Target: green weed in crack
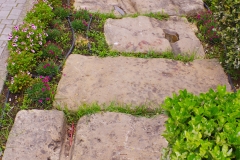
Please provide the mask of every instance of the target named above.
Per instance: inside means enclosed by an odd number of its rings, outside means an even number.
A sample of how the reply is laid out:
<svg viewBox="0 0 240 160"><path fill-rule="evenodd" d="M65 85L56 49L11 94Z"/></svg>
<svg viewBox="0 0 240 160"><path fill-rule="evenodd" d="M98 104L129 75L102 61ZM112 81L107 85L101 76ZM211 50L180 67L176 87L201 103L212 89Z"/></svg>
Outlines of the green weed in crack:
<svg viewBox="0 0 240 160"><path fill-rule="evenodd" d="M153 13L151 12L147 14L143 14L143 15L148 17L157 19L158 20L167 20L170 16L162 11L163 12L159 12Z"/></svg>
<svg viewBox="0 0 240 160"><path fill-rule="evenodd" d="M75 123L83 116L90 115L101 112L114 112L128 114L135 116L147 117L148 118L161 114L162 114L162 110L160 106L155 109L150 109L147 104L145 105L136 106L130 105L125 105L113 102L108 105L100 105L96 103L90 104L84 104L80 106L79 107L77 111L71 111L66 107L63 109L59 107L58 106L58 110L62 110L64 113L66 117L69 124L73 122Z"/></svg>

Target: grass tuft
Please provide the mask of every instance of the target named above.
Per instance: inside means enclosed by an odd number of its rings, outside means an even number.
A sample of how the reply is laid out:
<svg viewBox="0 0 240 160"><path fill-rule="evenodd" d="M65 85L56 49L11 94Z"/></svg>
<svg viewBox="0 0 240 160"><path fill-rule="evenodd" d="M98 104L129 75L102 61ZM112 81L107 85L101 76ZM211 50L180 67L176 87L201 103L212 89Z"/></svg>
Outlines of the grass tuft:
<svg viewBox="0 0 240 160"><path fill-rule="evenodd" d="M63 111L67 119L67 121L69 124L73 122L76 123L82 117L88 115L90 115L101 112L114 112L128 114L139 117L145 117L149 118L157 115L162 114L162 109L159 107L155 109L151 109L146 105L135 106L129 105L125 105L113 102L106 106L107 105L104 105L102 106L96 103L88 104L84 104L80 106L79 107L77 111L71 111L66 107L63 109L59 108L57 109Z"/></svg>

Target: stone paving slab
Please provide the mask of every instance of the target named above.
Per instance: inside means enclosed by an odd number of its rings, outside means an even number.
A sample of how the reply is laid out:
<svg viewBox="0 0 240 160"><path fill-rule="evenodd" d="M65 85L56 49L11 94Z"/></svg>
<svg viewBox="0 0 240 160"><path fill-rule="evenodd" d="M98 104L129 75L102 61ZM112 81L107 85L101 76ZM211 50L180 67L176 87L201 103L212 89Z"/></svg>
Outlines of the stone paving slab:
<svg viewBox="0 0 240 160"><path fill-rule="evenodd" d="M166 13L170 15L179 15L177 16L186 15L197 15L195 14L204 10L203 1L201 0L150 0L146 0L142 1L138 0L90 0L92 1L86 0L75 0L74 5L75 9L81 9L79 8L85 9L85 8L93 12L97 12L98 11L104 13L109 13L113 11L114 11L115 6L117 6L123 10L126 14L144 13L157 12L162 12ZM114 13L118 15L119 15L119 13L115 11Z"/></svg>
<svg viewBox="0 0 240 160"><path fill-rule="evenodd" d="M7 46L8 34L11 33L13 26L22 23L23 19L28 11L32 8L33 5L35 0L0 0L0 92L2 91L5 79L6 79L7 71L6 67L7 65L7 59L9 55L7 48Z"/></svg>
<svg viewBox="0 0 240 160"><path fill-rule="evenodd" d="M167 147L167 142L161 135L165 129L164 127L164 123L168 117L161 115L150 119L142 117L136 117L120 113L106 112L108 113L97 114L89 116L82 117L78 122L76 130L75 140L72 152L72 156L71 160L81 160L79 159L88 160L123 160L127 159L144 160L156 160L160 159L162 147Z"/></svg>
<svg viewBox="0 0 240 160"><path fill-rule="evenodd" d="M64 114L63 112L54 110L49 111L39 110L27 110L29 111L21 110L16 116L14 124L12 128L6 145L6 149L4 153L3 160L59 160L60 158L61 147L65 133L66 124Z"/></svg>
<svg viewBox="0 0 240 160"><path fill-rule="evenodd" d="M171 16L168 20L164 20L160 21L156 19L143 16L138 16L140 17L134 18L129 17L120 19L108 19L104 26L104 32L107 42L111 49L121 52L140 53L138 52L146 53L150 51L153 51L160 54L160 53L168 51L172 51L175 55L181 54L187 56L195 56L195 58L203 58L205 55L203 47L200 41L196 36L191 26L192 26L187 20L186 18Z"/></svg>
<svg viewBox="0 0 240 160"><path fill-rule="evenodd" d="M139 58L113 57L101 58L90 56L89 57L80 55L72 54L67 60L63 70L63 75L58 85L57 91L55 98L54 106L67 107L71 110L77 110L82 103L90 103L97 102L100 104L108 104L112 101L127 104L139 105L151 103L150 107L155 107L162 103L167 96L171 97L174 92L176 93L180 90L186 89L195 94L199 94L203 92L207 92L210 88L216 89L217 85L226 85L228 91L232 91L224 70L216 59L193 60L193 62L185 64L183 62L165 59L145 59Z"/></svg>

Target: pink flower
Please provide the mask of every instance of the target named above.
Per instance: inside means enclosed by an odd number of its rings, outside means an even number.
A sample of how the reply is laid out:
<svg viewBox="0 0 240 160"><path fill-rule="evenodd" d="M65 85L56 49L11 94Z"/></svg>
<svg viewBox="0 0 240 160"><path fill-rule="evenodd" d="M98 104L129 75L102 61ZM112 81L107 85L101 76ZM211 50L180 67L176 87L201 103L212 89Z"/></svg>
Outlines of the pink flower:
<svg viewBox="0 0 240 160"><path fill-rule="evenodd" d="M34 53L36 52L32 49L30 50Z"/></svg>
<svg viewBox="0 0 240 160"><path fill-rule="evenodd" d="M26 32L25 28L24 30L23 28L22 32Z"/></svg>
<svg viewBox="0 0 240 160"><path fill-rule="evenodd" d="M37 100L41 103L44 101L41 99Z"/></svg>
<svg viewBox="0 0 240 160"><path fill-rule="evenodd" d="M47 96L46 101L49 101L51 99L48 97Z"/></svg>
<svg viewBox="0 0 240 160"><path fill-rule="evenodd" d="M53 54L55 53L51 50L49 50L50 55L51 54Z"/></svg>
<svg viewBox="0 0 240 160"><path fill-rule="evenodd" d="M15 43L13 43L12 46L15 47L18 45Z"/></svg>
<svg viewBox="0 0 240 160"><path fill-rule="evenodd" d="M19 29L19 28L20 27L16 26L14 27L17 32Z"/></svg>
<svg viewBox="0 0 240 160"><path fill-rule="evenodd" d="M36 26L33 24L31 25L32 29L36 30L37 28L37 26Z"/></svg>
<svg viewBox="0 0 240 160"><path fill-rule="evenodd" d="M45 90L45 88L42 88L42 92L46 91Z"/></svg>
<svg viewBox="0 0 240 160"><path fill-rule="evenodd" d="M201 17L202 16L198 14L197 17L197 19L200 19Z"/></svg>
<svg viewBox="0 0 240 160"><path fill-rule="evenodd" d="M47 76L43 78L42 81L42 82L47 83L49 80L50 79L49 76Z"/></svg>
<svg viewBox="0 0 240 160"><path fill-rule="evenodd" d="M42 43L43 42L39 41L39 45L42 45Z"/></svg>

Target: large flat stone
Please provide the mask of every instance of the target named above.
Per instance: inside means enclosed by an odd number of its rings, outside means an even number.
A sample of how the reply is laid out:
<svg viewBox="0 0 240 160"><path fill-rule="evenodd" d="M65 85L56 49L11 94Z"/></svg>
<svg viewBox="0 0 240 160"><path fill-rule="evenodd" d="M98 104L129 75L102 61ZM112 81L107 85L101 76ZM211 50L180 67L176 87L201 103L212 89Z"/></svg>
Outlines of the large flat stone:
<svg viewBox="0 0 240 160"><path fill-rule="evenodd" d="M163 52L168 50L172 50L169 42L165 37L165 33L164 33L162 28L155 26L153 26L152 21L154 21L154 19L142 16L135 18L112 19L108 19L105 24L104 27L104 32L106 39L107 42L111 49L114 50L122 52L133 52L137 53L139 52L146 53L149 51Z"/></svg>
<svg viewBox="0 0 240 160"><path fill-rule="evenodd" d="M146 0L142 1L138 0L90 0L92 1L86 0L74 0L74 5L75 9L85 8L93 12L97 12L98 11L104 13L109 13L113 11L114 11L115 6L117 6L123 10L126 14L143 13L158 12L162 12L166 13L170 15L195 15L195 14L204 10L203 4L203 0L180 0L182 1L176 0Z"/></svg>
<svg viewBox="0 0 240 160"><path fill-rule="evenodd" d="M150 119L146 118L139 118L129 115L118 113L112 113L108 112L106 113L93 115L89 117L87 116L80 119L77 125L76 131L75 142L73 148L72 160L77 160L81 159L86 160L122 160L126 159L147 160L156 160L160 158L161 154L161 150L163 147L167 147L167 142L161 135L165 129L164 124L167 118L162 115Z"/></svg>
<svg viewBox="0 0 240 160"><path fill-rule="evenodd" d="M150 102L153 107L163 102L165 98L180 90L186 89L190 92L197 94L202 92L206 92L211 88L215 89L219 85L226 85L229 92L231 89L228 79L219 63L216 59L196 60L188 64L178 61L163 59L149 59L133 58L119 57L111 58L113 57L102 58L77 55L72 54L67 60L63 70L63 75L58 85L57 91L55 98L54 106L67 107L71 110L77 110L82 103L90 103L97 102L100 104L108 104L113 101L128 104L138 105Z"/></svg>
<svg viewBox="0 0 240 160"><path fill-rule="evenodd" d="M65 120L63 112L54 110L50 111L38 110L27 110L29 111L21 110L17 115L6 145L6 151L5 149L3 160L59 160L60 158L61 147L63 139L65 132Z"/></svg>
<svg viewBox="0 0 240 160"><path fill-rule="evenodd" d="M108 44L112 50L123 52L132 52L137 53L139 52L146 53L149 51L154 51L160 53L167 51L173 51L175 54L192 55L194 54L196 58L201 58L205 55L203 47L201 43L195 34L190 23L184 18L172 16L169 20L165 21L160 21L150 17L140 16L135 18L111 19L107 20L104 26L104 33Z"/></svg>

